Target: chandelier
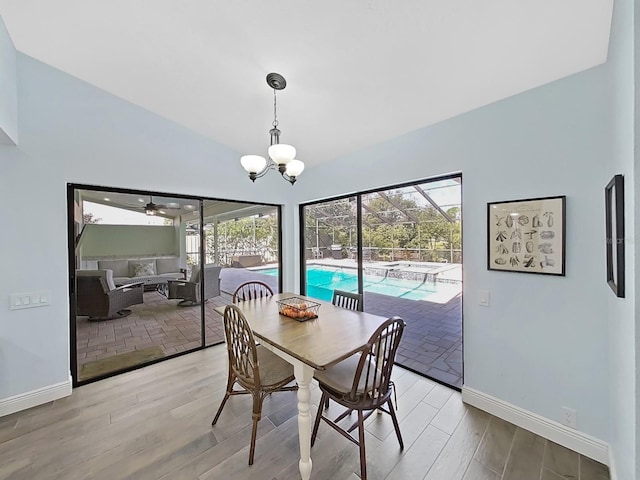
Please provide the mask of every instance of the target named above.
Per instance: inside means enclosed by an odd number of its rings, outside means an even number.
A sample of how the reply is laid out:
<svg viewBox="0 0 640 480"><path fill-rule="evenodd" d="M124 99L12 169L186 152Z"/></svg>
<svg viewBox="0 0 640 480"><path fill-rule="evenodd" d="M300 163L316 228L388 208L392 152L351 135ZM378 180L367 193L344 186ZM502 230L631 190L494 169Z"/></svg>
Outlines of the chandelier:
<svg viewBox="0 0 640 480"><path fill-rule="evenodd" d="M269 73L266 78L267 84L273 89L274 95L274 119L272 123L273 128L269 130L270 138L270 146L268 150L269 159L259 155L248 155L242 156L240 160L243 167L249 174L249 177L254 183L257 178L264 176L269 170L276 170L281 174L284 179L288 181L293 185L298 177L303 171L305 166L303 162L294 158L296 154L296 150L293 146L279 143L279 139L281 132L278 128L276 90L283 90L286 86L286 81L284 77L277 73Z"/></svg>

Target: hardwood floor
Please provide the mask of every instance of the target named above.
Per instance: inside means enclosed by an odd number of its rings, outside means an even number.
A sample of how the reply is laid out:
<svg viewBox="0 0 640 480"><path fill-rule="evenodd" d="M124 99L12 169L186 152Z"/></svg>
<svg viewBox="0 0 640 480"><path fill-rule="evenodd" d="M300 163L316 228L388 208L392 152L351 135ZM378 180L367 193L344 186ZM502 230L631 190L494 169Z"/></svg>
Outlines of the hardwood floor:
<svg viewBox="0 0 640 480"><path fill-rule="evenodd" d="M286 480L298 478L297 401L294 392L274 393L265 400L262 419L259 424L254 466L247 466L251 423L250 396L234 396L230 398L216 426L211 428L210 423L224 393L226 377L226 352L224 345L197 352L75 389L72 396L18 413L0 418L0 479L154 479L233 479ZM610 478L606 467L479 410L462 404L460 394L396 366L394 374L398 397L398 418L405 444L405 451L400 451L389 415L373 415L368 419L366 438L368 475L370 479L485 480L560 480L564 479L601 480ZM358 448L322 423L312 451L313 479L357 480L359 469ZM312 387L313 415L320 398L318 387Z"/></svg>

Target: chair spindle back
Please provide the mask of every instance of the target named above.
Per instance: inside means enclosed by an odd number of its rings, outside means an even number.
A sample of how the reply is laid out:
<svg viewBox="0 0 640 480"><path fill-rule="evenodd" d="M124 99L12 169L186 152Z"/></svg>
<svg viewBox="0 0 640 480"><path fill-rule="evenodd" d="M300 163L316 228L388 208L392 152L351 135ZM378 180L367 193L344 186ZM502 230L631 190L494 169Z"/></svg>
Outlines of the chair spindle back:
<svg viewBox="0 0 640 480"><path fill-rule="evenodd" d="M359 404L361 406L365 405L369 408L375 408L387 402L392 391L390 387L392 370L397 349L406 323L400 317L392 317L383 323L372 335L367 344L361 351L361 355L348 401Z"/></svg>
<svg viewBox="0 0 640 480"><path fill-rule="evenodd" d="M274 293L270 286L263 282L259 281L252 281L241 284L236 290L233 295L232 302L235 303L242 301L250 300L272 296Z"/></svg>
<svg viewBox="0 0 640 480"><path fill-rule="evenodd" d="M334 305L351 310L358 311L363 311L363 295L361 294L338 290L334 290L332 301Z"/></svg>

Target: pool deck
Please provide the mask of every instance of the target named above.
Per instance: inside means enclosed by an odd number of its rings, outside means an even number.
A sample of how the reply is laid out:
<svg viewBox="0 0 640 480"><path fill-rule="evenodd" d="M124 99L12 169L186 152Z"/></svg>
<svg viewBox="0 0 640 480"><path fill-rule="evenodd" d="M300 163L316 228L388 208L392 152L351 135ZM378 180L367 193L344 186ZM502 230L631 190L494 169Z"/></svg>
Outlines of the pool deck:
<svg viewBox="0 0 640 480"><path fill-rule="evenodd" d="M442 265L438 274L451 288L443 288L443 293L428 297L428 300L411 300L367 292L364 296L364 305L367 312L386 317L397 315L404 319L407 325L396 358L398 364L438 381L457 388L462 387L462 307L461 282L461 265ZM278 287L277 277L259 274L259 270L250 271L246 270L225 268L221 274L223 291L228 291L225 287L237 284L239 278L254 279L258 276L277 291ZM354 268L358 265L354 260L344 259L323 259L307 262L313 264L344 268ZM378 262L384 264L390 262Z"/></svg>

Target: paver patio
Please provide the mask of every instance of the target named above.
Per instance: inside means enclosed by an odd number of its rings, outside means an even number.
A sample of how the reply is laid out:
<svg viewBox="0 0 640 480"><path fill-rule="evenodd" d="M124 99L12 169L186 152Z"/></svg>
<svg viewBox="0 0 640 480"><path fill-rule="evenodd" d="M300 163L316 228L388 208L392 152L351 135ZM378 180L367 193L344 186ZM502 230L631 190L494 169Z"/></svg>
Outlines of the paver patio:
<svg viewBox="0 0 640 480"><path fill-rule="evenodd" d="M77 354L79 370L84 363L154 346L160 346L166 356L197 348L201 346L201 335L200 306L177 307L177 300L167 300L160 292L144 292L144 304L131 306L132 314L125 318L91 323L84 317L77 317ZM457 388L462 386L462 310L460 293L445 303L411 300L366 292L364 298L365 310L370 313L388 317L396 315L404 319L407 325L396 358L397 363L416 372ZM270 285L274 291L278 292L278 278L247 269L224 268L221 273L221 296L209 300L205 305L205 344L210 345L224 342L224 335L221 317L213 310L217 306L231 303L231 294L237 286L246 281L259 279Z"/></svg>

